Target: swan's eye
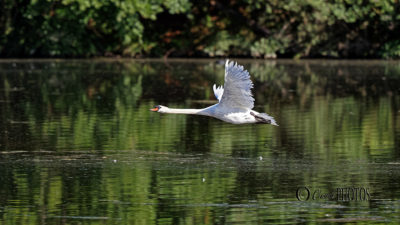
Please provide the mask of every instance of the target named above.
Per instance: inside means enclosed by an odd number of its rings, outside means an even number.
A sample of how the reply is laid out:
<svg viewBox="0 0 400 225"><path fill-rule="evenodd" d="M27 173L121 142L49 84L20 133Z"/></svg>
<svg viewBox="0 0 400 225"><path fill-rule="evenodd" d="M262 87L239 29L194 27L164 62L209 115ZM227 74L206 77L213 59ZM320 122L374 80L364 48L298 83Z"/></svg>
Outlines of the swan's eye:
<svg viewBox="0 0 400 225"><path fill-rule="evenodd" d="M159 106L155 106L155 107L149 110L157 112L159 110Z"/></svg>

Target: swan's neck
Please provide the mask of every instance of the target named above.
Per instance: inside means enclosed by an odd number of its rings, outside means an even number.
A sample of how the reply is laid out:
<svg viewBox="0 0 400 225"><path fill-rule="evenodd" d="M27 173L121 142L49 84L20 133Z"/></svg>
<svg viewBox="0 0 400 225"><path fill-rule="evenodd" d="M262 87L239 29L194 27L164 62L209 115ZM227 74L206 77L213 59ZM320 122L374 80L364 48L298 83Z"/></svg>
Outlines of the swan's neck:
<svg viewBox="0 0 400 225"><path fill-rule="evenodd" d="M192 114L203 115L207 115L205 109L182 109L170 108L166 108L168 109L164 109L164 111L162 113L180 114Z"/></svg>

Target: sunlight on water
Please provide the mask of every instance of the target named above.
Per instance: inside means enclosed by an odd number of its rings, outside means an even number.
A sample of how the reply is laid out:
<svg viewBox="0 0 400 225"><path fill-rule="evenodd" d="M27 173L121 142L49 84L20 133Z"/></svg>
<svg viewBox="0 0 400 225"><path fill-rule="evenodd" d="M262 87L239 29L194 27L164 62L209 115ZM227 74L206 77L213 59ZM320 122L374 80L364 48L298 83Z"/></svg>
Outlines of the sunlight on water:
<svg viewBox="0 0 400 225"><path fill-rule="evenodd" d="M397 62L371 61L253 61L239 60L249 71L254 82L255 110L265 112L275 117L280 127L254 124L232 125L209 117L158 114L148 111L155 105L160 104L178 108L201 108L216 103L212 90L212 84L223 84L224 67L212 60L158 62L121 60L117 61L45 61L0 61L0 222L15 224L75 223L96 224L230 224L367 223L399 224L400 206L400 66Z"/></svg>

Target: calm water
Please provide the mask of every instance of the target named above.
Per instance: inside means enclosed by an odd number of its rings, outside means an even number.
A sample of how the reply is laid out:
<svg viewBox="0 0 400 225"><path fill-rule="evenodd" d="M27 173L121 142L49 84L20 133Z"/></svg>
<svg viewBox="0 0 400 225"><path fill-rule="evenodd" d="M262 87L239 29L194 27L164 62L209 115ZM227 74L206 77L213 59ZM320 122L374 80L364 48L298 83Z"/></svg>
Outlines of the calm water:
<svg viewBox="0 0 400 225"><path fill-rule="evenodd" d="M102 61L77 60L73 61L0 61L0 224L262 224L353 223L364 224L369 223L400 224L400 61L253 61L239 60L249 71L254 82L255 110L264 111L275 117L280 126L258 125L231 125L212 118L181 115L163 115L148 111L153 106L159 104L175 107L190 108L205 107L216 102L211 89L214 83L223 84L224 66L215 61Z"/></svg>

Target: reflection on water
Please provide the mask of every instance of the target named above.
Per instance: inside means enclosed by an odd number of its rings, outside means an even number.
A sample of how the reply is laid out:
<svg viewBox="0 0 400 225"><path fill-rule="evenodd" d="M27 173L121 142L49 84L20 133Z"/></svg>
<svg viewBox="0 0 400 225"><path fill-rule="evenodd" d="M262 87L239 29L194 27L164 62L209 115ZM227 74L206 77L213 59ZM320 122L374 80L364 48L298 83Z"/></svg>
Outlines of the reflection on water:
<svg viewBox="0 0 400 225"><path fill-rule="evenodd" d="M368 61L239 61L249 70L255 85L256 110L267 112L276 118L280 126L256 125L233 125L208 117L177 115L163 115L148 111L155 104L186 108L204 107L215 102L211 85L223 83L223 66L213 61L172 61L168 63L153 61L100 61L0 61L0 222L15 224L79 223L92 224L226 224L237 223L257 224L267 222L276 224L319 223L399 223L400 201L400 64L396 62ZM368 189L371 195L369 199L357 199L337 200L339 188ZM296 190L305 187L309 189L312 195L306 202L296 199Z"/></svg>

